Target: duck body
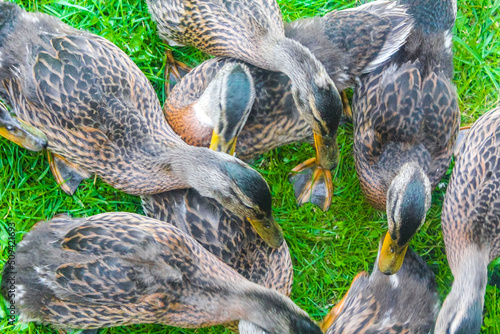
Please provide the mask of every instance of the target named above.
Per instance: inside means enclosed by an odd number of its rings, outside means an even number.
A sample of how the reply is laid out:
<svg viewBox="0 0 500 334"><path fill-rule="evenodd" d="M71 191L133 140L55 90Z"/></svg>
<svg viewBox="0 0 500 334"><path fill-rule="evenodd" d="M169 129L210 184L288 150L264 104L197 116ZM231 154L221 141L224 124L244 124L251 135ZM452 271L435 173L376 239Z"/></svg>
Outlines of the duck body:
<svg viewBox="0 0 500 334"><path fill-rule="evenodd" d="M266 241L278 248L283 240L282 230L272 217L271 196L267 183L258 173L236 158L204 148L191 147L182 141L166 122L156 95L149 81L134 63L118 47L101 37L69 27L57 19L48 15L26 12L14 4L1 1L0 6L0 49L2 60L0 68L0 96L10 104L18 118L26 124L43 132L51 158L50 164L57 181L66 185L67 181L74 183L64 190L72 194L81 180L95 174L116 188L135 195L152 194L175 189L194 188L203 196L213 198L239 216L249 218L255 226L266 225Z"/></svg>
<svg viewBox="0 0 500 334"><path fill-rule="evenodd" d="M142 196L142 206L147 216L172 224L194 239L207 250L227 265L234 269L245 278L264 287L276 290L286 296L290 296L293 279L293 269L289 251L285 241L279 248L272 248L256 233L249 222L235 215L212 199L200 196L194 189L183 189L147 196Z"/></svg>
<svg viewBox="0 0 500 334"><path fill-rule="evenodd" d="M443 205L442 221L441 222L448 260L454 279L451 291L445 300L436 325L436 333L479 333L481 329L484 298L487 280L487 267L490 262L500 256L500 130L500 108L495 108L485 114L474 123L459 149Z"/></svg>
<svg viewBox="0 0 500 334"><path fill-rule="evenodd" d="M286 36L303 44L321 61L338 89L343 90L353 86L360 75L387 61L400 48L412 27L412 22L404 7L375 12L355 8L342 11L334 11L322 17L302 19L284 25ZM305 119L301 117L293 99L290 79L282 73L269 71L247 64L254 81L255 91L255 100L251 111L238 139L235 155L246 161L277 147L295 142L313 142L313 132ZM177 134L189 144L199 146L208 146L214 125L204 118L198 100L223 64L243 61L228 58L212 58L193 69L172 90L163 108L168 122ZM239 87L233 87L232 92L237 91Z"/></svg>
<svg viewBox="0 0 500 334"><path fill-rule="evenodd" d="M402 48L392 57L390 63L364 76L355 91L355 99L353 103L356 111L354 120L355 126L355 153L357 169L361 184L368 200L373 206L381 210L386 208L386 194L391 181L400 166L414 159L425 169L430 178L431 186L435 187L446 171L451 159L451 153L459 125L457 121L459 115L456 93L451 81L453 69L451 43L451 31L455 20L450 20L446 26L429 30L423 27L430 23L424 21L418 7L418 1L398 1L402 5L408 5L408 11L415 19L415 25ZM442 7L448 1L437 1ZM426 3L428 8L430 1L421 1ZM436 7L436 12L442 11Z"/></svg>
<svg viewBox="0 0 500 334"><path fill-rule="evenodd" d="M386 237L386 246L382 252L380 267L385 273L394 273L404 257L404 250L411 238L424 222L426 213L430 206L431 192L447 171L458 132L460 121L456 90L451 82L453 69L452 32L456 14L456 2L443 0L439 1L396 1L398 5L405 6L414 21L414 27L404 44L388 63L361 77L353 95L354 152L356 168L362 189L369 203L378 209L387 211L389 231ZM438 14L428 16L429 10ZM390 254L398 254L397 258Z"/></svg>
<svg viewBox="0 0 500 334"><path fill-rule="evenodd" d="M144 323L158 323L184 327L201 327L241 320L259 327L270 333L301 333L304 327L311 329L303 333L320 333L319 328L290 300L275 290L267 289L245 279L219 260L190 237L172 225L146 217L128 213L106 213L86 218L74 219L62 216L35 225L16 249L16 291L15 304L22 322L35 321L52 325L61 329L90 329ZM4 267L2 293L7 299L9 270L8 266ZM299 323L299 328L291 327Z"/></svg>
<svg viewBox="0 0 500 334"><path fill-rule="evenodd" d="M432 332L440 305L434 274L421 257L410 249L405 256L405 260L400 270L392 276L385 275L381 273L376 262L371 275L362 272L355 278L345 297L332 310L326 318L327 322L322 325L329 324L328 328L322 327L326 334L348 334L352 333L369 334L381 333L394 334L399 333L426 334Z"/></svg>
<svg viewBox="0 0 500 334"><path fill-rule="evenodd" d="M181 147L185 144L175 135L164 121L154 91L146 78L127 56L113 44L101 37L71 28L53 17L44 14L28 13L13 4L1 3L2 9L12 13L10 22L5 22L2 31L2 64L0 68L1 96L13 106L14 113L23 121L42 130L47 137L49 150L80 166L88 173L98 175L113 186L133 194L154 192L186 186L180 180L153 177L161 169L153 155L168 154L168 147Z"/></svg>

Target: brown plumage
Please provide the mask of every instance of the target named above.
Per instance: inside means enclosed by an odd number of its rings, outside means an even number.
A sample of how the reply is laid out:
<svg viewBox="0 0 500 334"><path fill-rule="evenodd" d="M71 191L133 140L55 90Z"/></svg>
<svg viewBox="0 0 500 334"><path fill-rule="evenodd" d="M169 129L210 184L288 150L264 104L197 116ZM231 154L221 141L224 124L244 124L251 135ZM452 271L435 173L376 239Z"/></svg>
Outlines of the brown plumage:
<svg viewBox="0 0 500 334"><path fill-rule="evenodd" d="M441 222L448 260L454 279L451 291L445 300L436 325L436 334L446 333L480 333L485 292L487 281L487 267L490 262L500 256L500 108L496 107L478 119L460 145L444 202Z"/></svg>
<svg viewBox="0 0 500 334"><path fill-rule="evenodd" d="M285 241L278 249L271 248L257 234L248 221L241 219L212 199L202 196L193 189L173 191L142 197L142 205L145 213L151 217L173 224L192 237L206 249L247 279L262 286L279 291L286 296L290 296L293 276L293 270L289 250ZM246 65L236 62L227 62L220 69L199 99L199 103L212 106L203 117L214 122L214 137L218 140L211 143L211 148L226 153L234 153L234 146L230 141L238 136L248 116L254 98L253 81ZM241 95L228 87L234 85L241 88ZM233 330L237 328L237 324L233 323L225 325ZM253 330L246 327L245 331Z"/></svg>
<svg viewBox="0 0 500 334"><path fill-rule="evenodd" d="M15 303L21 322L35 321L49 324L62 329L88 329L144 323L159 323L182 327L201 327L241 320L240 326L252 325L269 333L303 333L320 334L320 329L291 300L274 290L265 288L247 280L223 263L189 236L172 225L153 219L130 213L107 213L85 218L72 219L66 216L57 217L48 222L38 222L19 244L16 251ZM2 293L8 299L10 273L7 265L3 273Z"/></svg>
<svg viewBox="0 0 500 334"><path fill-rule="evenodd" d="M405 44L391 59L390 63L362 76L353 96L354 150L356 168L362 189L371 205L381 210L386 210L389 229L380 259L379 267L383 272L390 273L397 271L404 257L404 253L409 241L423 223L431 201L431 189L435 187L447 170L458 131L460 119L456 91L451 82L453 69L451 43L452 33L456 12L456 2L444 0L437 1L425 0L420 1L400 0L398 4L408 7L408 13L412 16L415 25ZM430 10L435 15L427 15Z"/></svg>
<svg viewBox="0 0 500 334"><path fill-rule="evenodd" d="M394 7L384 11L372 12L368 9L358 8L340 11L333 11L322 17L302 19L285 24L286 36L298 41L309 49L322 62L338 88L342 90L354 85L357 77L387 61L391 55L395 53L404 42L412 26L412 22L404 7ZM235 155L244 160L248 160L279 146L300 141L313 141L312 132L306 121L301 117L293 101L290 79L282 74L247 65L255 86L255 100L247 120L238 138ZM200 101L208 93L207 88L224 65L243 62L229 58L212 58L191 71L173 89L164 105L164 111L168 122L180 137L191 145L202 146L209 146L213 130L221 119L212 120L213 125L204 121L197 113L206 115L218 106L214 103L210 109L205 109ZM223 89L232 93L243 94L245 87L234 85Z"/></svg>
<svg viewBox="0 0 500 334"><path fill-rule="evenodd" d="M202 195L213 198L239 216L249 218L264 239L277 248L283 240L282 231L272 217L270 191L264 179L254 170L234 157L185 144L172 130L164 119L158 99L148 80L135 64L117 47L102 37L72 28L53 17L44 14L28 13L12 3L0 2L0 50L2 59L0 69L0 96L9 102L18 118L45 134L51 154L51 166L58 182L63 182L70 177L71 186L67 191L74 191L80 180L95 174L111 185L126 192L139 195L192 187Z"/></svg>
<svg viewBox="0 0 500 334"><path fill-rule="evenodd" d="M323 321L322 328L326 334L427 334L432 332L439 308L440 302L434 275L423 259L415 251L409 250L405 256L405 260L400 270L394 275L388 276L381 273L376 262L373 271L370 276L365 272L358 274L347 293L343 298L330 312Z"/></svg>
<svg viewBox="0 0 500 334"><path fill-rule="evenodd" d="M267 70L284 73L290 78L292 95L301 116L311 127L315 135L315 142L317 157L310 160L297 171L314 172L317 178L301 184L295 183L300 193L299 204L309 201L308 195L312 194L316 188L325 195L326 200L319 202L312 200L324 210L328 209L333 191L330 170L338 164L339 155L336 137L342 110L342 102L338 91L322 65L303 45L285 37L281 13L275 0L214 1L210 0L179 0L173 1L149 0L148 4L150 12L158 24L158 30L161 36L170 43L194 46L214 56L227 56L245 61L251 64Z"/></svg>
<svg viewBox="0 0 500 334"><path fill-rule="evenodd" d="M175 226L194 239L203 247L248 280L264 287L276 290L286 296L290 296L293 279L293 268L288 247L285 241L279 248L272 248L259 237L249 222L238 217L222 207L214 200L201 196L193 189L178 190L142 197L142 205L145 212L149 216L167 222ZM238 325L233 323L225 325L234 330Z"/></svg>

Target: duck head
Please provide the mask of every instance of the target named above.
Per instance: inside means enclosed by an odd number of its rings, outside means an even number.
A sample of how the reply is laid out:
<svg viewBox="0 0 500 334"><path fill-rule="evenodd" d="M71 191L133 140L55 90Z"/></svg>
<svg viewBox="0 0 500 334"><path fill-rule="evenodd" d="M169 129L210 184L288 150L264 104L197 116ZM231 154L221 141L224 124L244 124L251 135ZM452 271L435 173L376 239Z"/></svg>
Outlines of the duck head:
<svg viewBox="0 0 500 334"><path fill-rule="evenodd" d="M271 293L261 293L256 291L250 293L246 298L250 298L249 303L249 311L239 323L239 332L242 334L322 334L321 330L317 324L309 318L306 312L302 310L288 298L274 291Z"/></svg>
<svg viewBox="0 0 500 334"><path fill-rule="evenodd" d="M0 102L0 135L29 150L34 151L40 151L46 148L48 144L48 140L43 132L34 127L29 125L22 121L17 119L11 115L6 106Z"/></svg>
<svg viewBox="0 0 500 334"><path fill-rule="evenodd" d="M385 237L379 258L378 265L381 272L385 274L394 274L401 268L409 242L423 224L431 203L431 186L427 175L421 167L416 163L411 162L403 165L392 181L387 192L387 200L386 204L388 224L388 231Z"/></svg>
<svg viewBox="0 0 500 334"><path fill-rule="evenodd" d="M324 67L306 47L296 41L286 38L278 43L278 57L281 65L279 69L291 78L291 91L298 111L312 128L314 134L315 144L320 166L328 170L332 169L338 164L339 156L339 151L337 143L337 132L342 114L343 106L340 95L335 85Z"/></svg>
<svg viewBox="0 0 500 334"><path fill-rule="evenodd" d="M213 151L207 148L185 145L175 154L169 153L166 157L168 168L172 169L177 178L186 182L185 186L195 188L202 196L213 198L229 211L250 222L257 232L270 246L275 248L280 247L284 239L282 229L272 216L272 197L267 183L259 173L240 160L225 153ZM175 164L167 161L176 160Z"/></svg>
<svg viewBox="0 0 500 334"><path fill-rule="evenodd" d="M247 66L241 63L226 63L208 86L200 101L207 100L209 107L207 111L207 115L211 120L214 127L210 148L215 151L219 151L233 155L235 150L237 138L247 120L253 105L255 94L253 79Z"/></svg>

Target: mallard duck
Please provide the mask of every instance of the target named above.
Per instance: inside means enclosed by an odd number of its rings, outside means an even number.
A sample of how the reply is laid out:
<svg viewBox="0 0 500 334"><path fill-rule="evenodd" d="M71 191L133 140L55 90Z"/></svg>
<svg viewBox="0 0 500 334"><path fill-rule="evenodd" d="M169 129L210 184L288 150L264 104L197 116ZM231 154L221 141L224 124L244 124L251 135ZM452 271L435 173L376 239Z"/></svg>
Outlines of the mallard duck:
<svg viewBox="0 0 500 334"><path fill-rule="evenodd" d="M290 295L293 275L292 263L286 241L280 248L272 249L258 236L250 224L209 198L203 197L193 189L183 189L142 197L142 205L145 213L149 216L172 224L192 237L206 249L247 279L268 288L272 288L288 296ZM212 142L211 148L226 153L234 152L235 142L247 117L254 98L252 78L246 65L235 62L227 62L210 82L199 100L214 106L206 116L207 122L212 122L214 127L212 139L217 138L217 143Z"/></svg>
<svg viewBox="0 0 500 334"><path fill-rule="evenodd" d="M142 205L145 213L151 217L173 224L195 240L207 250L247 279L264 287L276 290L288 297L291 292L293 270L289 250L285 241L278 249L271 248L255 232L250 224L227 210L214 200L202 196L193 189L183 189L142 197ZM235 140L247 118L253 101L253 81L245 64L226 63L210 82L199 100L214 106L204 116L206 121L214 125L212 140L211 149L227 153L234 152ZM254 326L241 325L239 330L244 333L263 333ZM238 323L223 324L228 328L234 330L238 329Z"/></svg>
<svg viewBox="0 0 500 334"><path fill-rule="evenodd" d="M400 270L394 275L390 276L382 274L378 268L377 260L370 276L365 272L359 273L354 279L348 292L323 320L321 327L325 334L340 334L397 333L426 334L432 332L439 309L440 302L434 275L423 259L416 253L410 249L405 255L405 260Z"/></svg>
<svg viewBox="0 0 500 334"><path fill-rule="evenodd" d="M285 241L278 249L273 249L260 238L249 223L235 215L212 199L200 196L194 189L183 189L142 197L142 205L145 213L149 216L172 224L194 239L202 246L247 279L262 286L276 290L287 296L291 293L293 274L292 264L288 247Z"/></svg>
<svg viewBox="0 0 500 334"><path fill-rule="evenodd" d="M52 16L26 12L16 5L8 2L0 2L0 52L1 56L0 79L0 97L9 102L18 118L30 126L41 130L47 138L51 167L57 181L64 184L67 192L72 193L82 179L94 174L113 186L131 194L149 194L183 188L194 188L203 196L213 198L239 216L248 218L261 236L272 246L279 247L284 239L281 229L272 217L271 195L266 182L258 173L236 158L204 148L191 147L183 142L172 130L164 119L158 99L149 81L133 62L117 47L102 37L72 28ZM7 129L0 134L13 133ZM27 140L20 143L27 146Z"/></svg>
<svg viewBox="0 0 500 334"><path fill-rule="evenodd" d="M459 127L460 119L456 90L451 82L453 72L452 31L456 14L456 2L444 0L400 1L399 4L406 6L414 21L414 27L404 46L392 57L389 63L361 77L353 96L354 150L356 168L362 189L368 201L376 208L387 212L388 229L379 261L379 270L392 275L400 268L408 243L423 223L431 203L431 192L448 169Z"/></svg>
<svg viewBox="0 0 500 334"><path fill-rule="evenodd" d="M309 48L325 66L338 89L350 87L355 83L358 76L382 64L399 49L404 42L412 27L412 22L404 6L390 6L384 11L372 12L368 9L353 9L328 13L322 18L314 18L302 19L285 25L286 36L296 40ZM256 96L250 115L239 137L236 155L243 160L249 160L276 147L298 141L313 141L313 133L306 119L302 117L293 100L293 81L283 74L248 65L254 81ZM217 138L213 132L214 125L217 121L206 121L212 109L218 109L216 102L211 105L206 104L207 87L221 68L228 63L244 63L230 58L213 58L198 66L181 80L179 73L189 72L189 67L172 59L171 53L167 50L167 90L170 96L164 105L164 112L170 125L189 145L208 146ZM292 178L296 186L296 194L300 204L310 200L326 210L332 200L321 191L307 192L302 189L309 187L312 173L304 172L309 164L298 168ZM169 35L168 24L164 22L163 11L168 8L162 1L150 4L150 11L159 24L159 29L162 36ZM226 91L242 93L245 88L234 85ZM171 80L177 82L177 86L170 92ZM237 111L233 117L238 118Z"/></svg>
<svg viewBox="0 0 500 334"><path fill-rule="evenodd" d="M268 333L303 333L320 334L320 329L307 315L289 299L277 291L263 287L247 280L223 263L189 236L172 225L150 218L130 213L104 213L92 217L72 219L66 216L56 217L50 221L37 223L19 244L16 251L15 305L21 322L41 322L63 329L89 329L145 323L159 323L182 327L204 327L239 320L241 329L252 326ZM3 272L2 293L8 301L10 273L8 265Z"/></svg>
<svg viewBox="0 0 500 334"><path fill-rule="evenodd" d="M216 58L212 61L208 61L209 65L184 77L179 74L180 71L187 73L192 71L185 65L174 60L171 52L167 52L170 72L175 72L167 74L174 82L167 80L165 85L170 85L185 77L179 85L175 95L169 94L169 100L164 105L164 110L167 121L180 136L190 145L206 146L212 149L233 155L235 151L237 138L246 122L254 104L255 96L255 90L253 76L247 64L230 58Z"/></svg>
<svg viewBox="0 0 500 334"><path fill-rule="evenodd" d="M338 91L321 63L303 45L285 37L281 13L275 0L250 0L227 2L208 0L184 0L168 1L148 0L149 12L157 23L160 36L170 44L195 46L201 50L215 56L227 56L245 61L251 64L267 70L284 73L290 78L292 95L301 116L313 130L317 158L310 159L294 171L309 173L308 182L300 184L295 183L299 197L314 201L313 193L318 192L328 199L321 203L315 202L325 211L329 208L333 194L330 170L338 164L339 151L336 139L338 127L342 111L342 102Z"/></svg>
<svg viewBox="0 0 500 334"><path fill-rule="evenodd" d="M445 333L479 333L481 329L485 293L487 281L487 265L500 255L500 107L485 114L473 125L461 144L455 159L455 163L444 201L441 222L448 260L454 279L451 290L444 302L436 323L435 334Z"/></svg>

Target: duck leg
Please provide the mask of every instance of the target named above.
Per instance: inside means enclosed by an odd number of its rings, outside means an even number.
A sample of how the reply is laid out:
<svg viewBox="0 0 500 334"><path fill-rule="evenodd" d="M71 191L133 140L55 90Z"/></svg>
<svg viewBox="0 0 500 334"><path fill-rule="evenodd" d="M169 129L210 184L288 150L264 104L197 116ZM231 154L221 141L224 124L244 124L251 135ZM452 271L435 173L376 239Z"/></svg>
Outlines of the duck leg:
<svg viewBox="0 0 500 334"><path fill-rule="evenodd" d="M20 146L32 151L41 151L47 147L48 141L44 133L36 128L12 116L5 106L0 101L0 136L4 137Z"/></svg>
<svg viewBox="0 0 500 334"><path fill-rule="evenodd" d="M343 118L348 120L343 122L346 123L348 122L346 121L352 122L353 117L352 112L346 92L345 93L345 90L340 93L343 106ZM342 119L341 122L342 124Z"/></svg>
<svg viewBox="0 0 500 334"><path fill-rule="evenodd" d="M56 154L52 153L48 151L48 159L50 167L56 181L61 187L61 189L69 195L73 195L80 183L85 179L89 178L91 175L87 172L83 170L78 166L68 161L62 157Z"/></svg>
<svg viewBox="0 0 500 334"><path fill-rule="evenodd" d="M169 96L171 91L176 84L181 81L182 78L192 70L190 67L183 63L178 61L174 58L171 50L167 49L165 53L166 55L166 60L165 83L165 92L167 97Z"/></svg>
<svg viewBox="0 0 500 334"><path fill-rule="evenodd" d="M318 135L314 132L314 137L316 153L316 157L309 159L295 167L290 174L289 179L294 186L295 196L299 206L309 202L316 205L324 211L329 210L333 196L333 186L331 172L336 163L331 167L329 162L334 162L338 161L338 157L330 157L328 151L338 155L338 149L332 151L331 146L336 145L336 139L326 138Z"/></svg>

